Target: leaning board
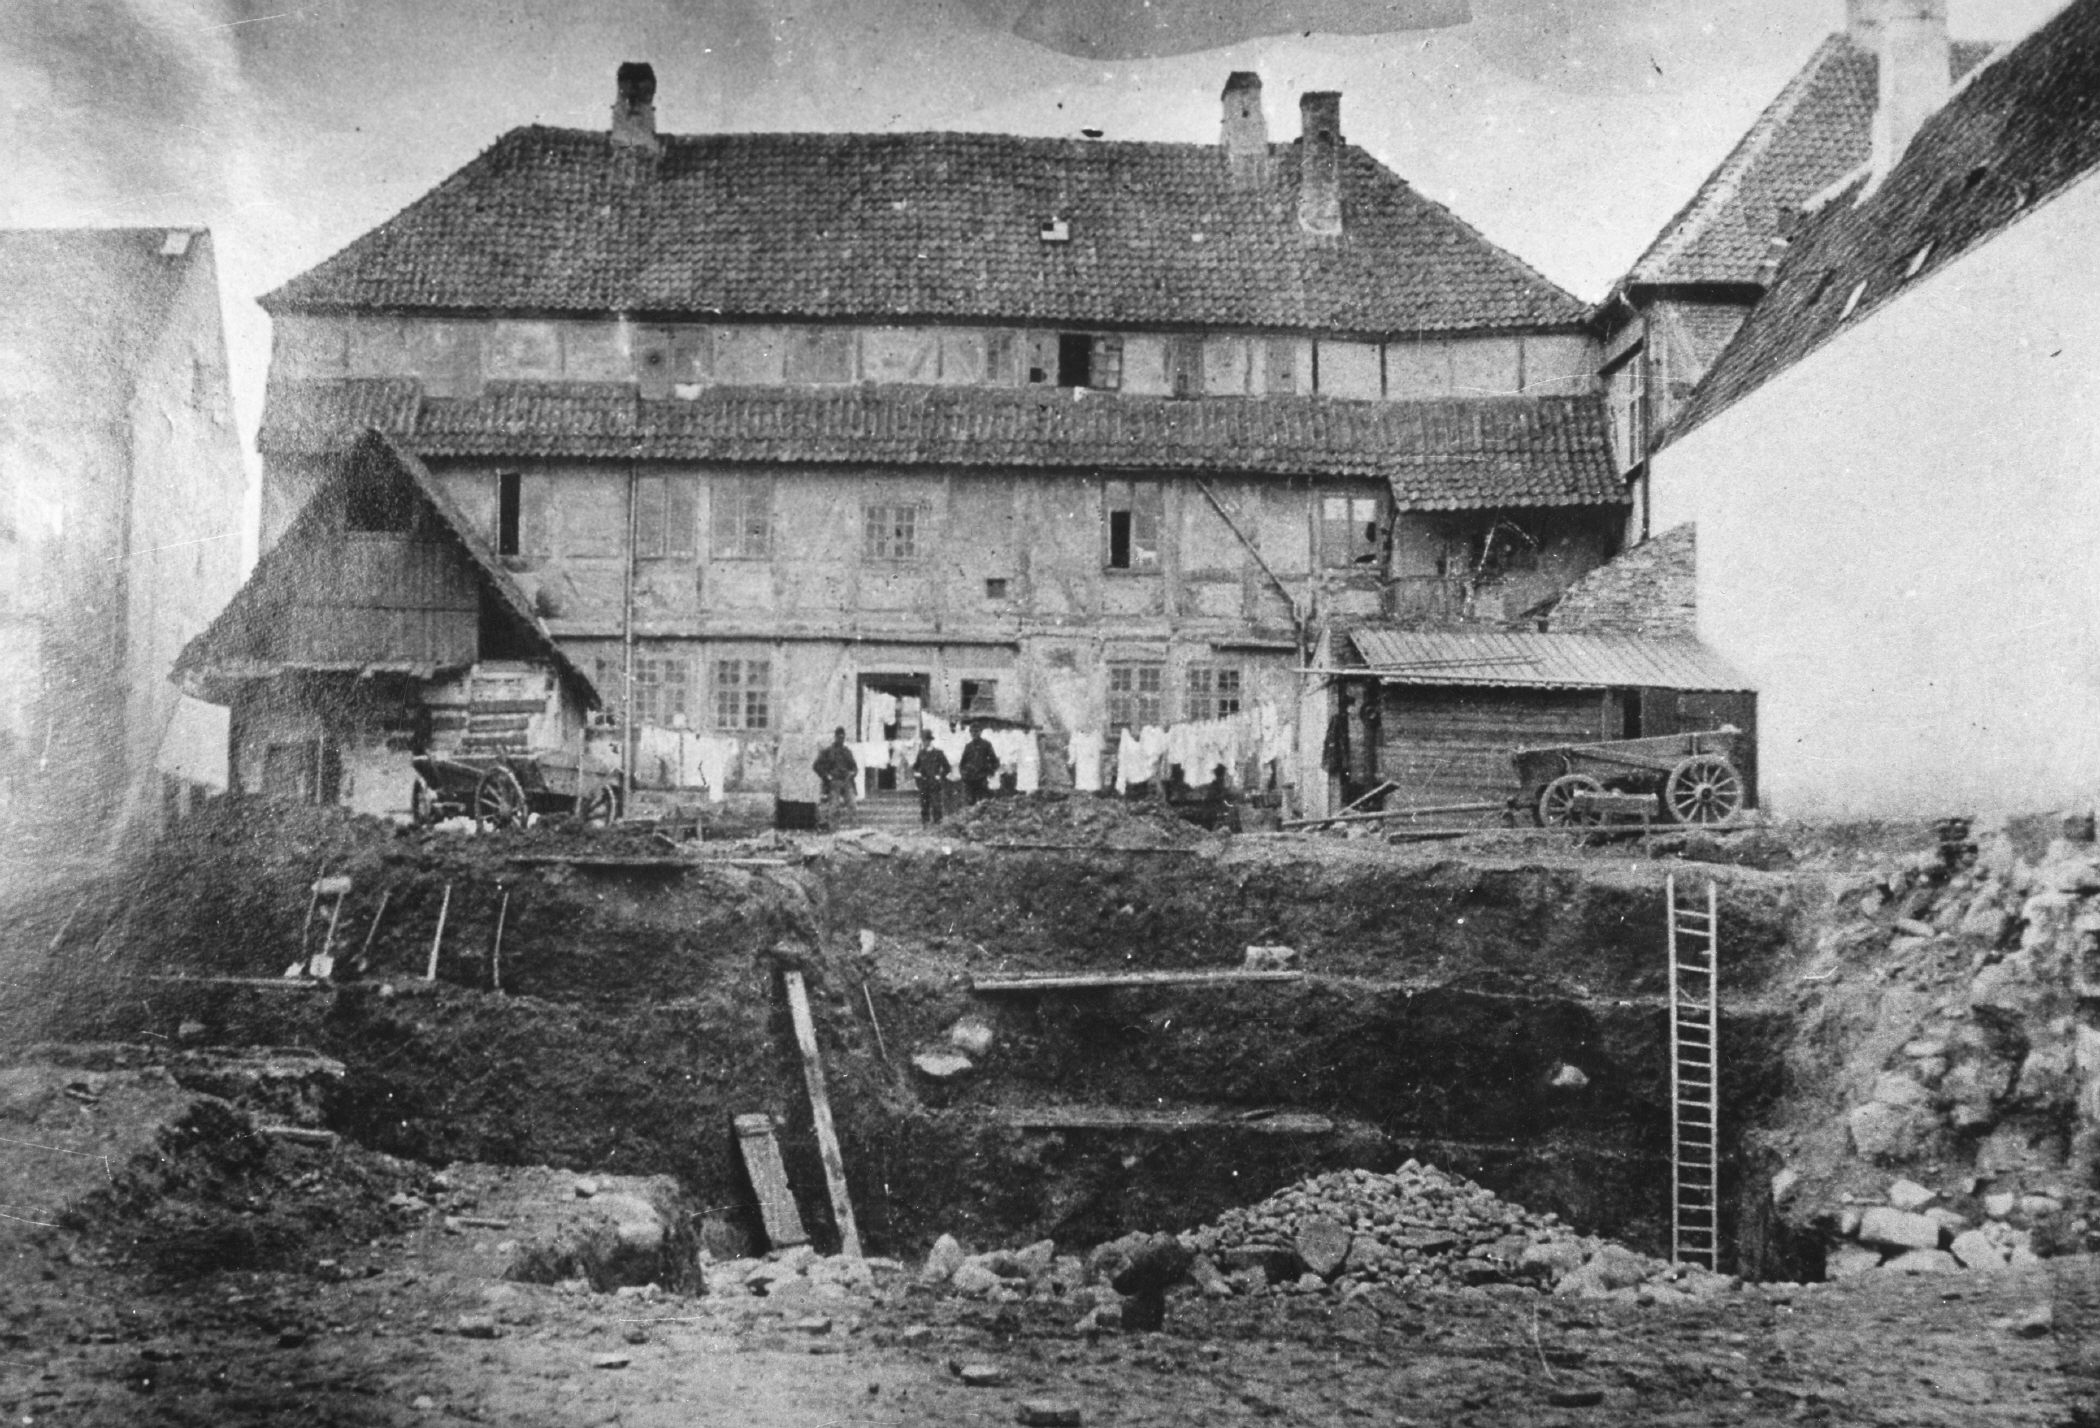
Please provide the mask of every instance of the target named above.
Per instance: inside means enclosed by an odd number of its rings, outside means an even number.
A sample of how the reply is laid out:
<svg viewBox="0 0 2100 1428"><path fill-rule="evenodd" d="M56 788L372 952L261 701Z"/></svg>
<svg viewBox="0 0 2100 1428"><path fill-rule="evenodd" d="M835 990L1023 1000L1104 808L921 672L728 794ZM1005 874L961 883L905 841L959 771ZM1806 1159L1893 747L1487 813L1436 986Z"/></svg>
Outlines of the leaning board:
<svg viewBox="0 0 2100 1428"><path fill-rule="evenodd" d="M802 1224L788 1181L774 1131L774 1121L768 1113L741 1114L733 1118L740 1150L750 1181L757 1195L764 1231L772 1247L778 1249L806 1243L809 1238Z"/></svg>

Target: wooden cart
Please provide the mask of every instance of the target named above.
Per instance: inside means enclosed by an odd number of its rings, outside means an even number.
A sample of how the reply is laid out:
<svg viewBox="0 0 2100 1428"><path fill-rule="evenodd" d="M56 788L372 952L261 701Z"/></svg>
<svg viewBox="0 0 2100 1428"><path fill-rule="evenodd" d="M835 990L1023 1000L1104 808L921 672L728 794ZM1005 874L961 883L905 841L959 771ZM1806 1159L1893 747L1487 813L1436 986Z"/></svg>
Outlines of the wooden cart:
<svg viewBox="0 0 2100 1428"><path fill-rule="evenodd" d="M525 826L529 815L567 816L594 827L612 822L619 814L617 775L597 770L573 753L552 751L525 755L418 755L412 760L416 781L411 797L415 823L425 825L460 816L473 817L478 828L517 828Z"/></svg>
<svg viewBox="0 0 2100 1428"><path fill-rule="evenodd" d="M1636 812L1680 824L1706 826L1726 824L1738 817L1747 804L1747 783L1734 759L1744 735L1732 726L1717 730L1594 743L1522 749L1511 755L1521 787L1516 806L1529 809L1540 826L1577 826L1599 823L1612 812Z"/></svg>

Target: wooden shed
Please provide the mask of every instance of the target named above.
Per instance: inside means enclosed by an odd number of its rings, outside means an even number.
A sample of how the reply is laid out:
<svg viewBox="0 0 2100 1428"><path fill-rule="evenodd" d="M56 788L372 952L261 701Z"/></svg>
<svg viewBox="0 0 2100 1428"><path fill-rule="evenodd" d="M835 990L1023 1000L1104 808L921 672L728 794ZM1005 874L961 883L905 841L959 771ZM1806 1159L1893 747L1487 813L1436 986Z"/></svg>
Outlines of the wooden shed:
<svg viewBox="0 0 2100 1428"><path fill-rule="evenodd" d="M1329 642L1330 713L1347 704L1346 792L1389 779L1399 786L1391 806L1429 806L1505 799L1516 790L1510 754L1521 747L1644 737L1733 726L1746 734L1738 761L1754 807L1756 783L1756 696L1742 677L1696 639L1517 631L1409 630L1364 626L1340 632Z"/></svg>
<svg viewBox="0 0 2100 1428"><path fill-rule="evenodd" d="M175 674L190 692L231 707L232 782L241 791L307 802L341 803L373 814L407 814L414 780L409 761L413 753L519 754L581 748L587 711L599 702L590 680L555 644L529 601L420 462L374 430L337 458L305 508L218 618L182 651Z"/></svg>

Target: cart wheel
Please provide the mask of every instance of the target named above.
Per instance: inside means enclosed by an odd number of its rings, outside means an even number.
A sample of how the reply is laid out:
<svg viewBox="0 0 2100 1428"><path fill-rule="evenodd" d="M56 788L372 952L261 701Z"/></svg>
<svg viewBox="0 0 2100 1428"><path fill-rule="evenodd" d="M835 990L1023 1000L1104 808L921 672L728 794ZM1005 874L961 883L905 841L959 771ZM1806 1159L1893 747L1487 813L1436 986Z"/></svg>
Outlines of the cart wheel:
<svg viewBox="0 0 2100 1428"><path fill-rule="evenodd" d="M1584 826L1600 821L1597 814L1579 809L1574 801L1577 794L1603 792L1603 784L1594 777L1584 774L1566 774L1554 779L1541 790L1534 808L1535 821L1542 827Z"/></svg>
<svg viewBox="0 0 2100 1428"><path fill-rule="evenodd" d="M476 782L473 804L477 830L489 828L515 828L524 826L526 812L526 797L516 777L508 768L498 765L485 771Z"/></svg>
<svg viewBox="0 0 2100 1428"><path fill-rule="evenodd" d="M1691 825L1715 825L1728 822L1742 810L1745 798L1744 782L1738 770L1727 758L1717 754L1695 754L1680 761L1669 774L1664 791L1665 806L1676 823Z"/></svg>
<svg viewBox="0 0 2100 1428"><path fill-rule="evenodd" d="M617 818L617 796L611 784L603 784L583 799L576 816L579 823L588 827L608 827Z"/></svg>

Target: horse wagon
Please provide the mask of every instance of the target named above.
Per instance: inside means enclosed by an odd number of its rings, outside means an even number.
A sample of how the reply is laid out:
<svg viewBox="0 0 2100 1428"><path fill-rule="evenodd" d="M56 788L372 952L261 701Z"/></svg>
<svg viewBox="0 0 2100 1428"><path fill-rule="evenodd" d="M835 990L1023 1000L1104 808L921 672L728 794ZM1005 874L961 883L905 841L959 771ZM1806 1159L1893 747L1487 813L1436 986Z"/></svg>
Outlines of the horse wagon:
<svg viewBox="0 0 2100 1428"><path fill-rule="evenodd" d="M1632 812L1685 825L1710 826L1732 823L1747 805L1747 783L1736 760L1745 735L1738 728L1725 728L1644 738L1520 749L1511 755L1521 788L1516 805L1529 810L1540 826L1580 826L1600 823L1612 812Z"/></svg>
<svg viewBox="0 0 2100 1428"><path fill-rule="evenodd" d="M452 817L472 817L479 828L517 828L525 826L530 815L572 817L585 825L606 825L619 815L617 773L596 767L599 761L562 750L531 754L477 755L417 755L412 761L416 781L411 795L415 823L426 826Z"/></svg>

